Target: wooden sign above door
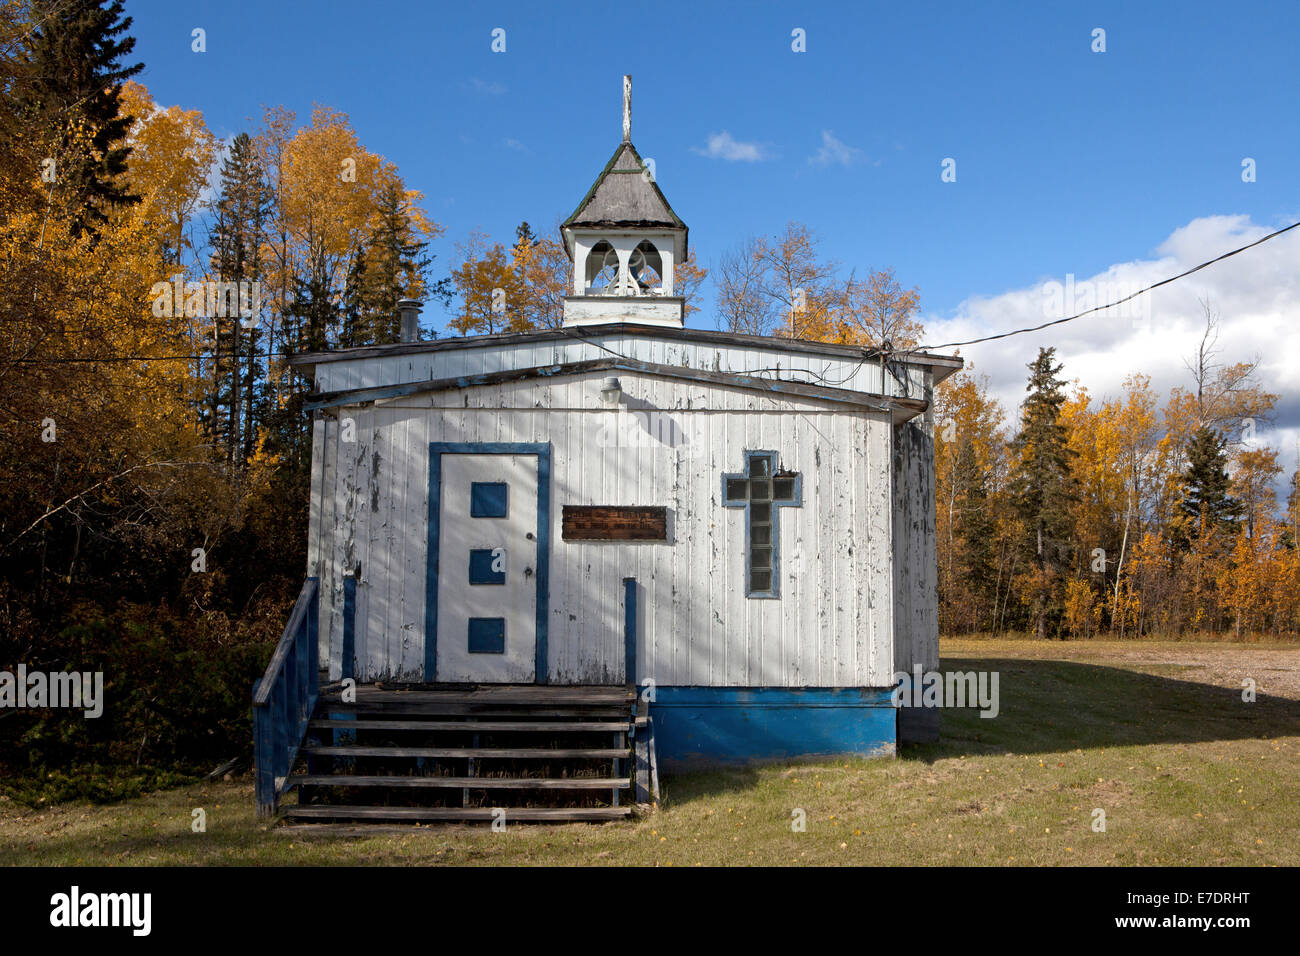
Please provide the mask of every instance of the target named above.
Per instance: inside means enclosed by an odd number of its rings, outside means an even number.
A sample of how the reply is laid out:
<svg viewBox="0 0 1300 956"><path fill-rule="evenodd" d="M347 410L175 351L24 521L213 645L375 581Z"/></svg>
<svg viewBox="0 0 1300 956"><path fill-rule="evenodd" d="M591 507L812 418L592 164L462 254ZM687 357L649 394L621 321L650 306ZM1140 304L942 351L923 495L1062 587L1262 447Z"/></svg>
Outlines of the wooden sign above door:
<svg viewBox="0 0 1300 956"><path fill-rule="evenodd" d="M562 509L562 537L567 540L667 541L667 508L662 506L577 506L565 505Z"/></svg>

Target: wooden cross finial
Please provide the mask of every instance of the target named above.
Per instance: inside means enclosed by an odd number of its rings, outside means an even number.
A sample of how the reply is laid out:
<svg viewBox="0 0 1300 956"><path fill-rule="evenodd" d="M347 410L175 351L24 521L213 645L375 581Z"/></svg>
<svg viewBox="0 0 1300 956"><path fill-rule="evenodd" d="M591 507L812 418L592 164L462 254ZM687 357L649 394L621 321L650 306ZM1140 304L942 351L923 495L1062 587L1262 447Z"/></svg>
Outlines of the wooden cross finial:
<svg viewBox="0 0 1300 956"><path fill-rule="evenodd" d="M623 142L630 142L631 114L631 75L624 75L623 80Z"/></svg>

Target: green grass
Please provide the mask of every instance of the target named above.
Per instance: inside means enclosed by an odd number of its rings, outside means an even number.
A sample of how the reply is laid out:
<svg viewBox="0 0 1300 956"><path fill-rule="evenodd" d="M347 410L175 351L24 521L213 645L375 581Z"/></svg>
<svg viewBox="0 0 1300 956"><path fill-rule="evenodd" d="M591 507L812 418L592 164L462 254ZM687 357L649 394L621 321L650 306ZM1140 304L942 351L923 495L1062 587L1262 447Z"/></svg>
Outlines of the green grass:
<svg viewBox="0 0 1300 956"><path fill-rule="evenodd" d="M477 827L392 828L364 833L269 827L256 821L249 781L179 788L108 806L74 803L35 811L0 803L0 863L7 864L636 864L688 866L730 864L994 864L999 865L1300 864L1300 649L1283 647L1165 644L1032 644L981 640L944 642L944 667L1000 671L1001 715L990 721L971 711L945 711L941 743L906 748L900 759L830 759L665 778L663 806L633 822L603 825L511 826L504 834ZM1242 675L1259 681L1259 700L1243 704L1238 687ZM191 811L206 810L206 833L191 832ZM807 832L791 832L792 812L806 811ZM1106 833L1092 831L1093 809L1106 811Z"/></svg>

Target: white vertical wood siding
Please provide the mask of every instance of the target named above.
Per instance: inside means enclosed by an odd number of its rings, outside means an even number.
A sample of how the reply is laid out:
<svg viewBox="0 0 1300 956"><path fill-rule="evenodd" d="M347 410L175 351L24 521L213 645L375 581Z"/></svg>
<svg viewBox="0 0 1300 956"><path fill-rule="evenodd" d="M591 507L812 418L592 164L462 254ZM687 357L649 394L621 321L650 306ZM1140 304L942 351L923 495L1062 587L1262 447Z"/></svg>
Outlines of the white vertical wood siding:
<svg viewBox="0 0 1300 956"><path fill-rule="evenodd" d="M919 418L896 426L894 433L894 473L895 487L893 517L895 630L894 665L897 671L911 673L917 665L927 672L938 668L937 565L933 455L933 442L928 423Z"/></svg>
<svg viewBox="0 0 1300 956"><path fill-rule="evenodd" d="M641 665L635 678L665 685L736 686L887 686L894 668L893 429L886 413L620 372L627 407L655 412L649 433L624 410L622 437L614 427L618 413L599 401L600 374L475 387L334 410L355 422L355 444L340 443L340 421L329 419L315 424L310 573L320 574L322 586L321 643L337 679L342 641L343 574L360 564L356 643L360 679L423 680L429 442L549 442L553 450L548 678L553 683L616 683L624 681L623 578L635 577L639 585ZM745 597L745 511L720 505L721 474L742 471L744 450L776 449L780 467L802 474L803 506L780 508L780 599ZM669 543L567 542L561 538L560 513L564 504L663 505L670 509ZM322 389L391 382L395 375L359 372ZM447 377L447 370L408 369L412 378ZM387 358L406 366L429 355Z"/></svg>

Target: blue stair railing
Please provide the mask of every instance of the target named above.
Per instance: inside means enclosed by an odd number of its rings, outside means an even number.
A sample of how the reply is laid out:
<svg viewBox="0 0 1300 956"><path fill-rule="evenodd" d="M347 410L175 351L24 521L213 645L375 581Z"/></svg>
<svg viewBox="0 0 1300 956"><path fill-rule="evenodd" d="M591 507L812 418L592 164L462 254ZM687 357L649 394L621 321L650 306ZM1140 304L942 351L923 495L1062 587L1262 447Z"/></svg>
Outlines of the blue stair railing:
<svg viewBox="0 0 1300 956"><path fill-rule="evenodd" d="M255 759L255 787L258 817L266 819L274 816L316 705L319 693L319 654L317 633L319 590L318 578L310 577L304 583L285 629L263 677L253 686L253 716Z"/></svg>

